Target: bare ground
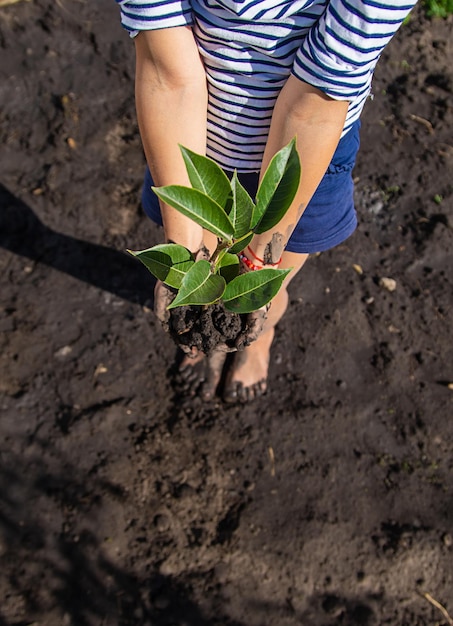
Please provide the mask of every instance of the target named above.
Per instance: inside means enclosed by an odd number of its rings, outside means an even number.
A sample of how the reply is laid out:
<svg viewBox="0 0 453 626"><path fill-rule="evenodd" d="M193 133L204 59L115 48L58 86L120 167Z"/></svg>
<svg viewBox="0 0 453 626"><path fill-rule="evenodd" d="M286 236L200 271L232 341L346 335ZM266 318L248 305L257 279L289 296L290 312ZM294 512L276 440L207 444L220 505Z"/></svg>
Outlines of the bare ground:
<svg viewBox="0 0 453 626"><path fill-rule="evenodd" d="M291 288L292 306L278 330L273 352L269 394L250 406L233 407L176 396L170 376L176 350L153 317L150 275L123 251L156 244L162 235L143 215L138 204L143 163L133 104L133 46L119 26L118 10L112 0L57 2L37 0L0 8L0 118L1 146L0 227L0 392L0 626L337 626L448 626L453 615L453 502L452 181L452 19L428 21L419 7L383 55L363 120L362 147L356 171L360 228L345 245L311 259Z"/></svg>

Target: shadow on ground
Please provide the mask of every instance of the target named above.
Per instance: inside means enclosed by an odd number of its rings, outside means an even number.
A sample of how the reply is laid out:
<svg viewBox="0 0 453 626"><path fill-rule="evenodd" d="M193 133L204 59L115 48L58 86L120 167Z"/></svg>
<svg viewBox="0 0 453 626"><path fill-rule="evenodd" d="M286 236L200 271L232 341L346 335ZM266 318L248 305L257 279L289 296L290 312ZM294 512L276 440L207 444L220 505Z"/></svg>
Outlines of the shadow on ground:
<svg viewBox="0 0 453 626"><path fill-rule="evenodd" d="M125 252L121 252L105 246L85 241L54 231L43 224L30 207L14 195L4 186L0 184L0 247L34 261L42 263L131 302L141 304L150 303L149 296L153 291L152 276L134 259ZM142 294L147 294L146 300Z"/></svg>

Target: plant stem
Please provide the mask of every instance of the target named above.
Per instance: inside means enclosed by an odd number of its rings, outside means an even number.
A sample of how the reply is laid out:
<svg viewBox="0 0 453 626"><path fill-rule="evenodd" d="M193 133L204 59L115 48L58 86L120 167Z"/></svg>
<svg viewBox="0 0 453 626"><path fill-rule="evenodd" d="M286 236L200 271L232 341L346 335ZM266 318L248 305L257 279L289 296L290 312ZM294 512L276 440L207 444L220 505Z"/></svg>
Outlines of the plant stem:
<svg viewBox="0 0 453 626"><path fill-rule="evenodd" d="M229 247L230 247L230 243L228 242L219 240L217 247L210 259L211 267L212 267L214 271L214 273L217 268L218 262L222 257L223 256L222 252L226 252Z"/></svg>

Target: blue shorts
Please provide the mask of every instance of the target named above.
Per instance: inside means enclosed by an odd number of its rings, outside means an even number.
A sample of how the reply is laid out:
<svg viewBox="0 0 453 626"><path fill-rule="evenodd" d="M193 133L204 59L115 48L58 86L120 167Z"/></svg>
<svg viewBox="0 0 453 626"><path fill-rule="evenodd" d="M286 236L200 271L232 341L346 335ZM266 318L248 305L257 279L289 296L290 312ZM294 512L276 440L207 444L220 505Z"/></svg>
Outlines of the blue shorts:
<svg viewBox="0 0 453 626"><path fill-rule="evenodd" d="M312 253L325 251L345 241L354 231L357 225L357 219L354 203L353 194L354 188L352 176L352 172L360 142L359 135L361 121L357 121L340 141L329 166L315 193L299 221L288 242L285 250L298 253ZM157 224L162 225L162 220L158 200L151 188L153 181L147 167L142 194L142 205L146 214ZM258 173L239 173L239 179L251 196L255 196L258 183Z"/></svg>

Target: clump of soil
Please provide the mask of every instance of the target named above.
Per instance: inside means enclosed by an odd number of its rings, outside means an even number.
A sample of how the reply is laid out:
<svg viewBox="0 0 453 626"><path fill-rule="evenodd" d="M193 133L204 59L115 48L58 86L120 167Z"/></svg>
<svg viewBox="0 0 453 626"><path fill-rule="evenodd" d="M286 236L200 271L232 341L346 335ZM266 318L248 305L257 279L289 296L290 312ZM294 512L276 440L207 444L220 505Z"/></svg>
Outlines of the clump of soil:
<svg viewBox="0 0 453 626"><path fill-rule="evenodd" d="M246 331L247 323L247 316L227 311L221 302L206 307L196 306L185 306L172 309L169 322L170 333L177 345L194 347L206 354L210 354L219 344L224 344L233 349L240 335Z"/></svg>

